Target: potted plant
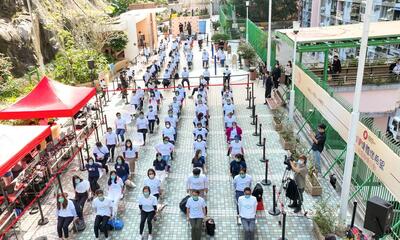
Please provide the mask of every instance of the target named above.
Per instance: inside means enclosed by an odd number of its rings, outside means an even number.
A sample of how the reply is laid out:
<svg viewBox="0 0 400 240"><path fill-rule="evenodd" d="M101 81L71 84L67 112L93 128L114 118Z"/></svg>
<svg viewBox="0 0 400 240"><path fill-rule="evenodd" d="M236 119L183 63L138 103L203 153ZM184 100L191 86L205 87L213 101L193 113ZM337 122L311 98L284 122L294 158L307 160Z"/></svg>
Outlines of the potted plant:
<svg viewBox="0 0 400 240"><path fill-rule="evenodd" d="M251 64L253 63L256 56L256 53L254 49L247 43L241 43L238 48L238 51L242 52L242 57L244 60L245 66L250 67Z"/></svg>
<svg viewBox="0 0 400 240"><path fill-rule="evenodd" d="M324 240L326 235L331 234L335 232L335 227L338 221L337 210L335 206L330 205L328 199L330 198L322 198L314 205L315 213L313 217L313 228L315 235L316 236L318 240Z"/></svg>
<svg viewBox="0 0 400 240"><path fill-rule="evenodd" d="M312 196L320 196L322 193L322 188L317 176L316 171L314 164L310 161L309 165L308 174L306 178L306 183L305 190Z"/></svg>
<svg viewBox="0 0 400 240"><path fill-rule="evenodd" d="M273 121L275 128L275 129L277 132L281 132L282 130L282 122L285 117L284 109L283 111L281 108L277 108L277 109L272 110L273 114Z"/></svg>
<svg viewBox="0 0 400 240"><path fill-rule="evenodd" d="M296 141L294 136L293 127L291 124L285 124L283 127L282 131L280 133L281 138L281 142L285 150L289 150L291 152L294 150Z"/></svg>
<svg viewBox="0 0 400 240"><path fill-rule="evenodd" d="M229 35L228 35L224 33L214 33L214 34L211 38L211 39L214 44L215 49L218 49L219 47L219 43L222 41L224 44L224 50L226 50L227 46L227 42L229 39Z"/></svg>

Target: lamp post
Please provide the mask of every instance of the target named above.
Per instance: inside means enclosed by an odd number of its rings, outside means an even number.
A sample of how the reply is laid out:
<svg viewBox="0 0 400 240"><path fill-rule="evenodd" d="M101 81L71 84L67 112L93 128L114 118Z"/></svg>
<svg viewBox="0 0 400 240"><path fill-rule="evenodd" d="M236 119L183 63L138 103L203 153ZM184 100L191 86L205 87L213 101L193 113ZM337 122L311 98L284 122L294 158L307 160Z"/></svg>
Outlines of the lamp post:
<svg viewBox="0 0 400 240"><path fill-rule="evenodd" d="M289 105L289 121L293 121L294 114L295 88L294 90L295 82L295 70L296 66L297 46L297 35L299 31L300 27L300 23L297 21L293 21L293 31L294 37L293 56L293 60L292 77L290 94Z"/></svg>
<svg viewBox="0 0 400 240"><path fill-rule="evenodd" d="M340 207L340 212L339 217L340 223L345 224L347 213L352 171L354 160L354 151L356 139L356 133L360 115L359 110L360 101L364 71L365 63L365 59L367 50L368 42L369 25L372 11L373 1L371 0L367 0L366 3L362 35L359 56L358 60L359 60L357 71L355 90L353 102L353 106L351 116L351 120L349 129L349 133L347 141L347 145L345 165L342 188L341 194Z"/></svg>
<svg viewBox="0 0 400 240"><path fill-rule="evenodd" d="M271 30L272 20L271 22L272 16L272 0L269 0L268 15L268 36L267 53L267 70L270 71L271 71L271 45L272 37Z"/></svg>
<svg viewBox="0 0 400 240"><path fill-rule="evenodd" d="M210 0L210 22L213 14L213 0Z"/></svg>
<svg viewBox="0 0 400 240"><path fill-rule="evenodd" d="M93 69L94 71L95 65L94 61L95 60L91 59L87 61L87 64L90 71L90 76L92 83L93 87L95 87L94 78Z"/></svg>
<svg viewBox="0 0 400 240"><path fill-rule="evenodd" d="M246 42L248 42L248 10L250 3L250 1L247 1L245 2L246 6Z"/></svg>

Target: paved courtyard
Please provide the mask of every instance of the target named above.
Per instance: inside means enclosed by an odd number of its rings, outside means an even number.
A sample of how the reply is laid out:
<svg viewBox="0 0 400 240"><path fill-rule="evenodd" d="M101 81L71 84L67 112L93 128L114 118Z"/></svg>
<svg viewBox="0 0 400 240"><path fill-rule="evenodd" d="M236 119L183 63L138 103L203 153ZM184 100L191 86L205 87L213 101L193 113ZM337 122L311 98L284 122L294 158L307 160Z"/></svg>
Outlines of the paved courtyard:
<svg viewBox="0 0 400 240"><path fill-rule="evenodd" d="M234 191L229 173L229 160L227 156L227 145L225 139L220 87L210 87L208 103L210 111L209 132L207 144L207 175L209 179L209 192L207 201L209 216L215 219L216 225L216 234L214 239L244 239L242 228L236 224L236 209L234 199ZM165 196L162 201L167 205L153 227L153 239L190 239L190 228L185 217L179 210L179 203L186 194L186 179L191 173L192 169L191 160L194 154L192 149L193 137L194 99L186 99L183 106L183 111L178 127L178 136L175 157L172 163L172 171L165 183ZM123 202L124 208L119 216L124 220L125 226L122 231L111 231L111 238L120 240L137 239L140 219L139 210L136 200L141 192L147 169L151 167L156 153L154 146L162 140L161 131L165 122L161 121L154 133L149 135L146 146L140 147L137 174L134 179L137 188L126 192ZM243 142L248 171L256 183L264 179L265 164L259 161L262 156L262 148L257 146L258 137L252 136L254 129L250 117L251 111L247 109L246 92L245 85L232 87L236 108L238 124L243 130ZM278 134L274 131L271 113L264 103L264 90L261 83L255 82L255 95L256 113L263 126L262 136L266 138L266 155L270 162L270 168L269 179L279 188L285 167L283 160L286 153L281 146ZM46 216L50 221L46 226L37 227L39 214L31 215L27 214L19 224L21 232L19 239L36 239L45 235L49 239L58 239L56 231L55 199L51 197L43 200L43 208ZM286 209L288 213L286 229L287 239L308 240L315 239L312 229L311 210L318 199L305 194L305 209L310 212L306 218L301 214L293 214L291 209ZM272 186L264 186L264 204L266 211L261 211L257 220L256 239L278 239L281 235L281 227L279 223L282 215L274 217L268 214L268 210L272 207ZM113 122L115 113L119 111L130 111L130 106L124 104L119 95L110 94L111 101L105 109L109 124ZM85 216L87 226L85 231L72 235L72 239L94 239L93 229L94 215L86 203ZM78 160L75 160L65 175L62 179L65 191L73 196L71 177L76 173L86 179L88 174L78 170ZM196 44L194 51L194 67L190 76L199 76L201 71L201 56ZM160 117L162 121L166 115L167 104L171 103L173 94L172 90L167 90L163 92L165 98ZM337 201L337 197L325 179L323 183L326 196L330 196L333 202ZM136 131L133 121L129 127L127 135L133 138ZM247 77L233 77L231 81L237 83L246 82ZM99 182L102 187L106 186L106 176L102 176ZM222 83L222 78L213 78L210 83ZM246 73L240 70L234 70L232 75ZM219 67L217 75L222 76L222 69ZM91 138L90 145L94 145L94 137ZM142 73L138 73L136 77L141 79ZM121 149L117 148L117 155L121 153ZM147 228L145 228L145 239L147 239ZM215 69L210 69L213 77Z"/></svg>

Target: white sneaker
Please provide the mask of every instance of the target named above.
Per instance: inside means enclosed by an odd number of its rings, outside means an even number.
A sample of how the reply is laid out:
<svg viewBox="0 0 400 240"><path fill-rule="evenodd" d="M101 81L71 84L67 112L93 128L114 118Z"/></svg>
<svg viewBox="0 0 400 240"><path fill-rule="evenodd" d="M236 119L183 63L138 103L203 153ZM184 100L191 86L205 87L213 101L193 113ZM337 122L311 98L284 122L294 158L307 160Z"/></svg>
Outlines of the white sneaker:
<svg viewBox="0 0 400 240"><path fill-rule="evenodd" d="M138 240L142 240L143 238L143 236L139 234L138 239Z"/></svg>
<svg viewBox="0 0 400 240"><path fill-rule="evenodd" d="M150 240L152 240L152 236L153 235L149 234L147 239Z"/></svg>
<svg viewBox="0 0 400 240"><path fill-rule="evenodd" d="M237 224L239 225L243 224L241 222L241 218L239 217L237 217Z"/></svg>

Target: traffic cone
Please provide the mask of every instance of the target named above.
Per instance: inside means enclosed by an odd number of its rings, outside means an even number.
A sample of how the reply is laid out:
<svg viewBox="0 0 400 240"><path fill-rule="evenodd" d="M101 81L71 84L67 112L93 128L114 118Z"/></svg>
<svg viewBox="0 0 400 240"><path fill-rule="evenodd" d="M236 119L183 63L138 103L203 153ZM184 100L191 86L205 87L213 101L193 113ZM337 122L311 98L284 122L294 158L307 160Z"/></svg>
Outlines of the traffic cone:
<svg viewBox="0 0 400 240"><path fill-rule="evenodd" d="M258 201L256 210L259 211L264 211L265 210L262 198L261 197L260 201Z"/></svg>

